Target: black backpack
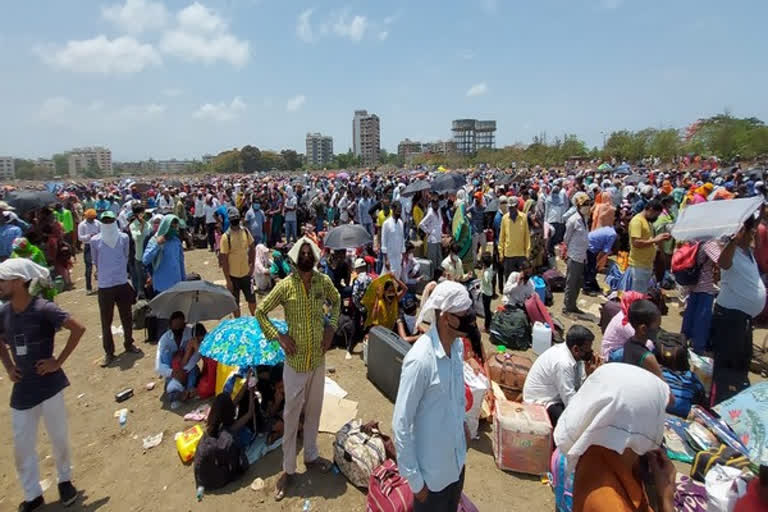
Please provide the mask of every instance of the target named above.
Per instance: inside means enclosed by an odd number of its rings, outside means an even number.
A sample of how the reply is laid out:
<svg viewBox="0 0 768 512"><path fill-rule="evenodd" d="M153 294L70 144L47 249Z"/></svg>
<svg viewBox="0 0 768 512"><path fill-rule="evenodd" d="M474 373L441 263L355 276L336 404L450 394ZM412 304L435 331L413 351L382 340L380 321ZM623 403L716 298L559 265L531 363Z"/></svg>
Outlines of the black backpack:
<svg viewBox="0 0 768 512"><path fill-rule="evenodd" d="M333 342L333 346L343 348L351 347L352 346L350 342L353 340L355 333L355 326L354 322L350 316L342 313L339 317L337 325L337 329L334 335Z"/></svg>
<svg viewBox="0 0 768 512"><path fill-rule="evenodd" d="M194 461L194 474L197 487L202 486L207 490L221 488L241 476L248 469L248 462L247 458L230 433L223 429L216 438L205 433L196 450Z"/></svg>
<svg viewBox="0 0 768 512"><path fill-rule="evenodd" d="M501 311L494 313L491 323L490 330L490 336L491 342L495 345L503 345L509 349L524 351L531 347L532 341L529 321L526 313L524 309L512 307L507 307Z"/></svg>
<svg viewBox="0 0 768 512"><path fill-rule="evenodd" d="M654 355L661 366L677 372L689 371L690 367L685 337L681 334L675 333L660 329L655 344L655 348Z"/></svg>

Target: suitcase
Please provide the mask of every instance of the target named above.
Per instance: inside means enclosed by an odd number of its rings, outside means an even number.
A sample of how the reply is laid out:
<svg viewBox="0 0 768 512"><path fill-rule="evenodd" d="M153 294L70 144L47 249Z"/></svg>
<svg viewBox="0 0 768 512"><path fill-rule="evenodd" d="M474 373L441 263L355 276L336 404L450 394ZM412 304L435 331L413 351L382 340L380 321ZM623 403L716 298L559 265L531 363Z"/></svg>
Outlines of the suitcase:
<svg viewBox="0 0 768 512"><path fill-rule="evenodd" d="M409 285L409 289L412 293L420 295L423 291L426 285L434 279L434 270L432 267L432 261L425 258L418 258L413 258L419 266L420 276L424 278L420 280L415 284Z"/></svg>
<svg viewBox="0 0 768 512"><path fill-rule="evenodd" d="M566 279L561 272L554 268L546 271L542 274L542 276L546 283L553 292L563 292L565 289Z"/></svg>
<svg viewBox="0 0 768 512"><path fill-rule="evenodd" d="M504 353L491 356L487 363L487 371L488 375L492 381L497 383L504 393L505 397L511 401L517 401L522 399L522 393L524 384L533 362L528 357L513 355L509 353Z"/></svg>
<svg viewBox="0 0 768 512"><path fill-rule="evenodd" d="M467 289L473 302L473 308L477 316L485 318L484 309L482 296L480 279L473 279L466 284Z"/></svg>
<svg viewBox="0 0 768 512"><path fill-rule="evenodd" d="M403 360L411 345L401 338L395 332L380 326L374 326L370 331L368 337L368 356L367 377L390 401L395 402L398 391Z"/></svg>
<svg viewBox="0 0 768 512"><path fill-rule="evenodd" d="M494 457L498 467L502 470L538 475L545 474L549 471L552 447L552 427L545 407L541 405L520 403L499 400L494 413L493 426L493 449Z"/></svg>
<svg viewBox="0 0 768 512"><path fill-rule="evenodd" d="M203 249L207 248L208 244L208 240L207 235L203 234L193 234L193 244L195 248L199 249Z"/></svg>

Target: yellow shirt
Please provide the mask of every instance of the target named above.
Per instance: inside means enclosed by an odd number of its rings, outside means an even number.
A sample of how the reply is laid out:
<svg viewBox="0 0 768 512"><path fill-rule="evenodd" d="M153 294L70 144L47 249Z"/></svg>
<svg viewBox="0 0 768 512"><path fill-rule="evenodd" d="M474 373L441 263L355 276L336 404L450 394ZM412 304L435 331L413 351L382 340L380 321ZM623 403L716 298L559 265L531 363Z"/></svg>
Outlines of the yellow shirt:
<svg viewBox="0 0 768 512"><path fill-rule="evenodd" d="M378 227L381 227L386 220L391 217L391 208L389 214L385 214L383 210L379 210L377 216L377 223L376 223Z"/></svg>
<svg viewBox="0 0 768 512"><path fill-rule="evenodd" d="M652 269L654 263L656 248L655 244L642 248L636 247L631 243L632 239L636 239L647 240L653 237L653 231L651 226L642 213L634 216L631 220L628 227L630 243L629 266L646 269Z"/></svg>
<svg viewBox="0 0 768 512"><path fill-rule="evenodd" d="M527 215L519 211L516 219L513 221L508 213L504 215L502 220L499 237L499 254L503 257L524 257L528 258L530 255L530 237L528 225Z"/></svg>
<svg viewBox="0 0 768 512"><path fill-rule="evenodd" d="M286 363L296 372L305 373L316 369L324 360L324 353L322 343L326 320L324 308L326 301L330 303L330 310L327 324L336 329L340 310L340 295L328 275L313 271L309 292L297 272L278 282L269 294L258 306L255 314L267 339L277 339L278 331L269 320L267 314L282 304L289 334L296 344L296 352L293 356L286 355Z"/></svg>
<svg viewBox="0 0 768 512"><path fill-rule="evenodd" d="M247 229L240 228L239 230L229 230L221 237L220 246L220 253L227 256L229 267L229 273L231 277L241 278L249 275L250 267L248 259L249 249L253 243L253 239L250 233Z"/></svg>
<svg viewBox="0 0 768 512"><path fill-rule="evenodd" d="M412 215L414 223L417 227L420 224L424 217L424 212L418 205L414 205Z"/></svg>

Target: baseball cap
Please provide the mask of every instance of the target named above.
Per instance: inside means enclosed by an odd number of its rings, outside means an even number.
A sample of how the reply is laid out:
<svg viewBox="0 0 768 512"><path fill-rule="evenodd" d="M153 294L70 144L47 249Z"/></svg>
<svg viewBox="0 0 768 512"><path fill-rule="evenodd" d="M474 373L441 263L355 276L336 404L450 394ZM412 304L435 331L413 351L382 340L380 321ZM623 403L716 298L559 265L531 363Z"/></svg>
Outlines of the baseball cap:
<svg viewBox="0 0 768 512"><path fill-rule="evenodd" d="M109 219L116 219L116 216L114 212L110 210L109 210L102 212L100 216L100 220Z"/></svg>
<svg viewBox="0 0 768 512"><path fill-rule="evenodd" d="M366 267L367 265L366 261L362 258L357 258L354 263L354 268L357 269L362 267Z"/></svg>
<svg viewBox="0 0 768 512"><path fill-rule="evenodd" d="M240 211L235 208L229 208L227 212L230 221L233 220L238 220L242 217L240 217Z"/></svg>

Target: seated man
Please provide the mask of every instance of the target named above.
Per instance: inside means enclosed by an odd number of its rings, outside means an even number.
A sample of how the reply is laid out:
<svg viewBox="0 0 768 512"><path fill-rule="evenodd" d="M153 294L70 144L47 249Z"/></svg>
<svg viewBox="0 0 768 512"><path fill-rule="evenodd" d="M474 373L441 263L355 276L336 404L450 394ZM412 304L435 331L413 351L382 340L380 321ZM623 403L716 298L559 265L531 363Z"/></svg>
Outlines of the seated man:
<svg viewBox="0 0 768 512"><path fill-rule="evenodd" d="M414 296L406 296L402 304L396 324L396 331L400 337L410 344L415 343L421 336L426 331L416 324L416 319L419 305Z"/></svg>
<svg viewBox="0 0 768 512"><path fill-rule="evenodd" d="M200 372L197 364L201 356L197 349L202 339L205 335L205 327L199 323L193 327L186 324L184 314L177 310L171 315L169 323L170 328L162 335L158 343L155 367L156 373L166 379L166 392L173 407L178 406L178 401L183 401L190 397L194 392ZM188 354L187 349L189 344L193 344Z"/></svg>
<svg viewBox="0 0 768 512"><path fill-rule="evenodd" d="M538 357L532 366L525 381L523 392L523 402L528 403L533 403L545 406L553 427L557 424L559 418L588 375L594 370L598 362L593 355L592 344L594 340L594 334L588 329L580 325L574 325L568 330L565 343L553 345Z"/></svg>
<svg viewBox="0 0 768 512"><path fill-rule="evenodd" d="M624 345L622 362L644 368L664 380L661 367L654 355L646 346L647 340L655 341L659 331L661 322L661 314L655 304L648 300L642 299L634 302L629 306L628 319L635 333Z"/></svg>
<svg viewBox="0 0 768 512"><path fill-rule="evenodd" d="M470 279L470 275L464 273L462 259L458 256L459 248L458 243L452 242L450 246L450 254L442 261L441 266L443 272L443 276L446 280L450 280L460 282L464 282Z"/></svg>

